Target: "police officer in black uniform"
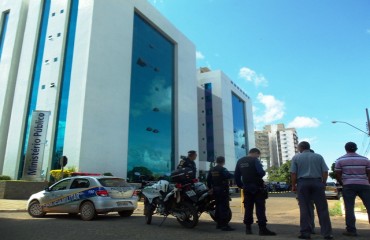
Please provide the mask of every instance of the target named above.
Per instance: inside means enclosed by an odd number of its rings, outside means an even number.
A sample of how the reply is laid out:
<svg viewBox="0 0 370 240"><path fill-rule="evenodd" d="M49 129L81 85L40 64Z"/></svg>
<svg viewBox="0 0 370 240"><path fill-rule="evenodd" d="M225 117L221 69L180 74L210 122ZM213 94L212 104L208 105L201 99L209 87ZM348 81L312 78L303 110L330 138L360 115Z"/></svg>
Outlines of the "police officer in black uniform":
<svg viewBox="0 0 370 240"><path fill-rule="evenodd" d="M197 155L196 151L192 150L190 150L189 152L188 150L188 155L187 157L182 159L177 167L177 169L184 168L189 168L193 171L193 175L192 177L193 179L196 178L196 166L195 162L194 162L197 157Z"/></svg>
<svg viewBox="0 0 370 240"><path fill-rule="evenodd" d="M230 219L229 218L230 209L229 204L229 179L233 177L233 175L229 173L227 169L223 167L225 164L225 158L221 156L216 159L217 166L211 168L207 176L207 185L209 189L213 188L213 193L215 197L216 203L216 211L215 216L217 220L217 228L226 231L231 231L236 230L229 226L228 223Z"/></svg>
<svg viewBox="0 0 370 240"><path fill-rule="evenodd" d="M260 150L256 148L251 148L247 156L242 158L238 160L235 170L235 181L238 187L243 189L245 214L244 217L244 223L246 226L246 234L252 234L251 226L253 223L253 214L254 204L256 207L256 213L258 221L257 221L259 228L259 235L263 236L267 236L276 235L276 233L268 230L266 226L267 220L265 212L266 210L265 204L265 200L267 197L267 193L264 187L264 182L262 178L266 174L259 159L260 155Z"/></svg>

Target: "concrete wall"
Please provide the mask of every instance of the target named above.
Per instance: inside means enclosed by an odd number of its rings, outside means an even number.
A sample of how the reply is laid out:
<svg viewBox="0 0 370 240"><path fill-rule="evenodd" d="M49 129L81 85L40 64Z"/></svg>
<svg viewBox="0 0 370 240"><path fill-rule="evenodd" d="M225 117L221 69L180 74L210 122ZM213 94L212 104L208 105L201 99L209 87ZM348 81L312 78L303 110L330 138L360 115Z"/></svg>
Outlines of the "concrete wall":
<svg viewBox="0 0 370 240"><path fill-rule="evenodd" d="M0 181L0 199L27 199L33 194L45 189L48 185L48 183L46 182L35 182L13 181Z"/></svg>

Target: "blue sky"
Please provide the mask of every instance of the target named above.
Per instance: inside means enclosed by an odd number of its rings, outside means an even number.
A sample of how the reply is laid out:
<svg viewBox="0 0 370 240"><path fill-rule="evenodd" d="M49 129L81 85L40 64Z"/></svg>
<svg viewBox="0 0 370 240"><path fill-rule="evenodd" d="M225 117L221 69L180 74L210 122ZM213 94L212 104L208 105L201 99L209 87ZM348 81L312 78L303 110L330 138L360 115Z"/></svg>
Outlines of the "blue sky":
<svg viewBox="0 0 370 240"><path fill-rule="evenodd" d="M370 156L370 137L346 124L342 123L332 124L332 120L345 121L367 132L365 108L370 108L370 1L366 0L308 0L163 0L149 0L169 21L196 45L197 53L197 67L207 66L212 70L221 70L242 88L253 99L255 129L260 131L265 124L284 123L286 127L296 127L300 141L308 140L315 151L323 156L329 166L344 153L344 144L348 141L357 142L359 154Z"/></svg>

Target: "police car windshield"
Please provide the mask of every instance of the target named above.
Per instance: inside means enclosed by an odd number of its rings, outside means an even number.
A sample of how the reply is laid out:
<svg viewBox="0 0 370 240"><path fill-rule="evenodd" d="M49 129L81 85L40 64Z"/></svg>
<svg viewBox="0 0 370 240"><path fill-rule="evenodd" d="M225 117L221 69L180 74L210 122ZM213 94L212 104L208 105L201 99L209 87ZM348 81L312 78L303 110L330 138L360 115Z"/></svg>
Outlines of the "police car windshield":
<svg viewBox="0 0 370 240"><path fill-rule="evenodd" d="M118 178L102 178L104 179L99 179L99 183L100 182L102 186L107 187L126 187L130 186L124 179Z"/></svg>

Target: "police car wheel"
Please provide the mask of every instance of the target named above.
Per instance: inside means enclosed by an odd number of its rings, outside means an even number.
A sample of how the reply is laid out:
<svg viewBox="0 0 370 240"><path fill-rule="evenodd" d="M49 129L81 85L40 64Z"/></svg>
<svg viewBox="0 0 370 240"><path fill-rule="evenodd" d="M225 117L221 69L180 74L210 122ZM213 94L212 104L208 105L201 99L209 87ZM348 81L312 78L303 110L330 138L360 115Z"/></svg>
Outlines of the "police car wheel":
<svg viewBox="0 0 370 240"><path fill-rule="evenodd" d="M135 211L131 210L128 210L124 211L119 211L118 214L122 217L130 217L133 213Z"/></svg>
<svg viewBox="0 0 370 240"><path fill-rule="evenodd" d="M32 201L29 206L28 209L28 213L33 217L38 218L43 217L47 214L46 213L42 211L42 208L39 202L37 201Z"/></svg>
<svg viewBox="0 0 370 240"><path fill-rule="evenodd" d="M96 213L95 208L93 204L94 203L89 202L85 202L81 205L80 209L81 219L85 221L89 221L95 218L96 217Z"/></svg>

